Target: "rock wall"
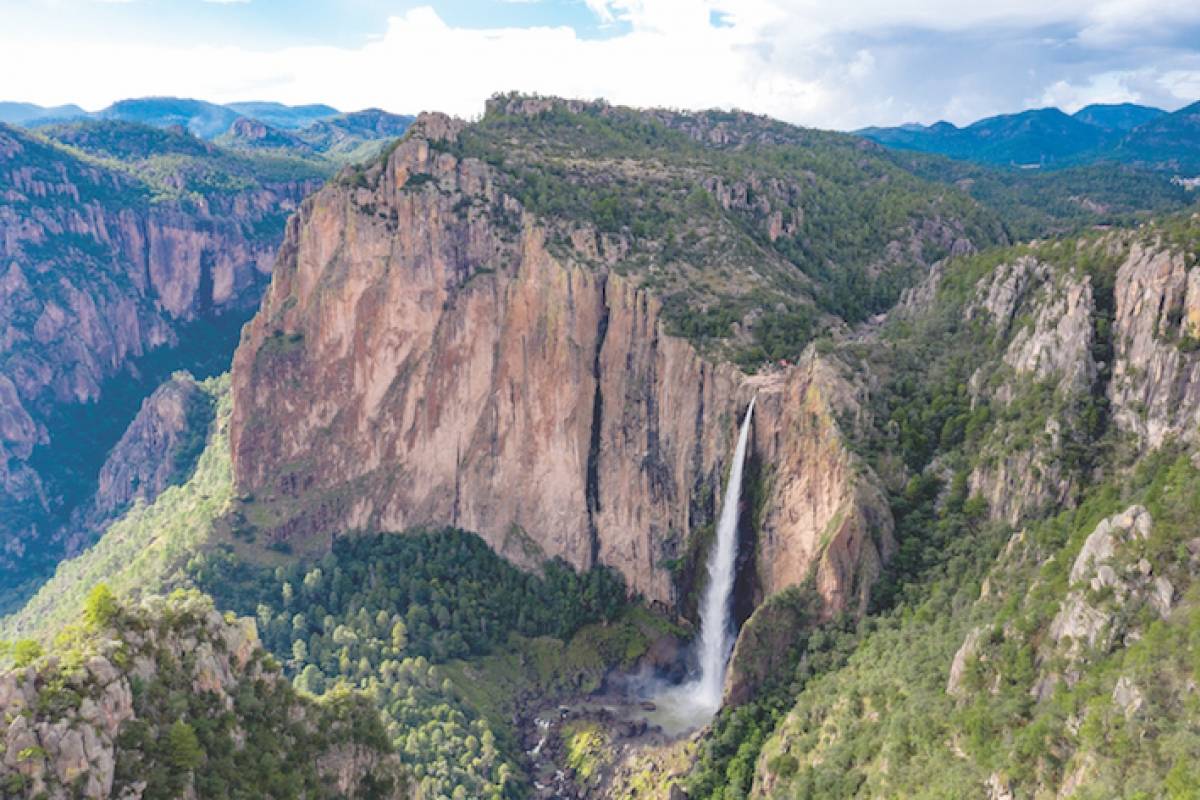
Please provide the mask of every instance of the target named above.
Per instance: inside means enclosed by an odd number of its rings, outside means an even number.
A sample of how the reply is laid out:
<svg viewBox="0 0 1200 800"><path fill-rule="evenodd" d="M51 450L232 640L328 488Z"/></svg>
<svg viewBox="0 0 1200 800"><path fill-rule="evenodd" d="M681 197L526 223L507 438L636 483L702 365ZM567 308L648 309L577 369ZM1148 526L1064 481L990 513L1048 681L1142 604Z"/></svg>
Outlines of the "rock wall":
<svg viewBox="0 0 1200 800"><path fill-rule="evenodd" d="M973 374L970 386L973 405L990 404L1001 421L983 446L989 457L977 461L969 477L970 491L986 500L992 517L1016 525L1028 513L1069 502L1078 478L1064 464L1064 449L1079 423L1078 408L1097 388L1099 368L1092 355L1096 307L1091 280L1087 275L1059 270L1027 254L999 267L977 284L974 301L966 308L966 318L986 320L988 333L994 336L998 359L982 366ZM1026 410L1026 418L1015 424L1010 420L1018 408ZM1057 399L1053 404L1043 401L1048 393Z"/></svg>
<svg viewBox="0 0 1200 800"><path fill-rule="evenodd" d="M52 421L72 408L100 400L105 381L150 351L180 343L180 334L190 323L253 308L266 284L282 230L282 220L316 184L309 182L269 185L187 200L151 201L146 186L125 174L79 158L16 129L0 125L0 571L11 566L28 547L36 548L54 525L47 519L59 511L59 488L31 460L37 448L58 454L41 462L69 463L72 442L51 441Z"/></svg>
<svg viewBox="0 0 1200 800"><path fill-rule="evenodd" d="M137 415L108 457L100 470L96 492L84 507L79 508L59 534L65 541L68 552L77 552L97 536L135 501L150 503L167 487L183 482L189 475L203 447L214 412L214 400L186 372L174 376L147 397Z"/></svg>
<svg viewBox="0 0 1200 800"><path fill-rule="evenodd" d="M891 518L871 475L843 446L835 419L857 403L857 393L839 370L810 351L799 367L756 378L703 359L687 341L664 334L657 298L592 256L605 248L595 232L581 227L566 244L549 238L540 222L498 189L496 176L484 162L453 157L441 143L457 136L461 123L427 114L389 158L360 177L349 173L308 200L291 223L264 305L246 330L235 358L232 441L236 480L250 515L279 539L312 540L358 528L392 530L448 524L479 532L503 555L528 566L559 556L581 569L604 563L621 570L633 590L670 607L682 600L674 572L696 533L712 522L739 422L752 394L758 393L753 446L768 491L759 517L758 577L762 593L772 593L816 573L821 592L838 608L861 602L891 544Z"/></svg>
<svg viewBox="0 0 1200 800"><path fill-rule="evenodd" d="M1155 448L1174 436L1194 441L1200 429L1200 307L1200 272L1195 263L1195 255L1153 237L1133 242L1117 274L1115 290L1116 313L1113 336L1114 350L1113 377L1109 392L1116 424L1120 429L1132 432L1145 447Z"/></svg>

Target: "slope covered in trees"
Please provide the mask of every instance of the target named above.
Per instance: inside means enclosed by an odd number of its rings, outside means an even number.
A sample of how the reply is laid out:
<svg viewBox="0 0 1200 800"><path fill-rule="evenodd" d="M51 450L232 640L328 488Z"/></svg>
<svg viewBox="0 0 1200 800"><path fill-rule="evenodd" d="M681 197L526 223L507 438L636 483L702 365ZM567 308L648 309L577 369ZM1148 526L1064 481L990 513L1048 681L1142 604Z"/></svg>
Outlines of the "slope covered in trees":
<svg viewBox="0 0 1200 800"><path fill-rule="evenodd" d="M187 796L202 798L404 798L409 782L367 697L346 691L333 692L318 701L294 691L275 662L259 645L252 623L217 614L210 599L196 592L177 591L166 597L146 597L139 606L121 602L101 583L90 592L81 623L61 631L50 656L39 656L36 646L17 646L15 667L0 674L0 712L5 720L0 761L0 792L6 797L133 797L162 800Z"/></svg>
<svg viewBox="0 0 1200 800"><path fill-rule="evenodd" d="M1178 294L1151 308L1141 301L1139 275L1194 270L1200 253L1196 216L1167 219L1140 229L1036 244L949 262L892 313L878 335L835 346L876 377L871 425L861 428L857 448L888 481L900 549L886 570L871 613L861 620L835 619L796 639L790 665L745 705L722 712L683 784L692 798L926 796L1193 797L1200 743L1195 730L1199 606L1195 591L1200 545L1195 519L1200 487L1192 423L1168 423L1149 398L1172 376L1126 361L1144 345L1188 371L1192 362L1190 300ZM1088 312L1077 316L1058 304L1074 296ZM1134 332L1148 317L1153 337L1138 344Z"/></svg>
<svg viewBox="0 0 1200 800"><path fill-rule="evenodd" d="M197 585L212 593L220 606L255 615L266 646L281 660L298 689L319 695L358 687L374 698L394 746L428 797L521 797L528 785L511 723L517 692L531 693L547 704L558 694L594 685L610 666L630 662L644 652L655 625L626 605L624 584L615 573L601 568L580 576L561 563L547 562L539 575L520 571L497 556L477 535L449 530L405 535L388 534L337 539L331 554L316 564L293 564L270 570L244 562L228 548L194 558L188 569Z"/></svg>

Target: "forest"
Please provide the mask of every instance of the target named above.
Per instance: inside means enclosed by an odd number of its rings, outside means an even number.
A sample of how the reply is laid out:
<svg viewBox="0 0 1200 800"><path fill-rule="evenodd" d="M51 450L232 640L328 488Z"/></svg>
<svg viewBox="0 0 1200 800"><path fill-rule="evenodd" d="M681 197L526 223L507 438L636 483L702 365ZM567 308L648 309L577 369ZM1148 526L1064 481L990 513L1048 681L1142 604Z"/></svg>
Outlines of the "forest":
<svg viewBox="0 0 1200 800"><path fill-rule="evenodd" d="M521 797L526 788L510 726L472 700L460 677L482 658L513 642L530 641L517 648L534 654L545 648L538 639L569 640L586 625L597 624L615 632L628 604L624 582L612 569L600 568L580 574L561 562L547 561L539 573L523 572L497 556L479 536L458 530L338 537L331 553L315 564L296 563L272 570L240 561L228 547L192 558L188 571L196 585L213 596L219 607L256 618L263 643L280 660L297 690L318 696L359 688L375 699L394 747L429 797L470 798Z"/></svg>

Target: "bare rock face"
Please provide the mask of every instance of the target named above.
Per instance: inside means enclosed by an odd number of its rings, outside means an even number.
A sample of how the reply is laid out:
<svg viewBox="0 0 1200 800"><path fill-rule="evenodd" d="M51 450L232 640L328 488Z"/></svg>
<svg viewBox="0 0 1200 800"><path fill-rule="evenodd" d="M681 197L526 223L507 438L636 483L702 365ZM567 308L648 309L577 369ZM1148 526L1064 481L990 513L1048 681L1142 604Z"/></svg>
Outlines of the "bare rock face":
<svg viewBox="0 0 1200 800"><path fill-rule="evenodd" d="M987 632L983 627L975 627L970 631L953 657L947 683L946 693L959 698L966 696L967 692L964 683L967 667L972 659L977 657L980 644Z"/></svg>
<svg viewBox="0 0 1200 800"><path fill-rule="evenodd" d="M967 318L985 320L1003 351L1000 369L987 375L977 372L971 380L972 403L1004 407L1030 402L1031 391L1052 392L1059 400L1060 413L1048 412L1035 438L998 425L996 439L988 444L992 457L980 461L969 476L970 491L986 499L992 516L1015 525L1031 511L1068 502L1075 483L1063 467L1063 444L1079 420L1071 407L1088 396L1097 380L1099 368L1092 356L1096 307L1090 277L1073 272L1062 273L1030 256L1023 256L985 276L976 289L976 300L966 310Z"/></svg>
<svg viewBox="0 0 1200 800"><path fill-rule="evenodd" d="M99 509L106 512L114 511L138 498L149 502L171 483L176 471L187 468L188 464L177 462L174 457L182 455L179 449L187 444L184 439L199 427L202 441L203 427L211 416L211 400L188 374L179 374L168 381L143 402L141 410L112 453L101 471L96 501Z"/></svg>
<svg viewBox="0 0 1200 800"><path fill-rule="evenodd" d="M792 370L753 378L703 359L687 341L664 334L659 301L636 282L588 258L599 246L594 232L583 231L568 244L548 244L545 229L515 200L499 191L491 168L475 159L457 159L437 143L457 137L462 124L439 115L423 115L389 159L358 180L345 180L311 196L291 223L270 288L235 357L232 444L237 486L278 538L323 536L358 528L393 530L446 523L481 533L498 552L525 566L558 556L580 569L602 562L623 572L631 589L668 606L681 600L671 572L697 531L712 522L741 417L756 392L753 455L766 465L757 572L766 594L800 582L815 569L820 590L837 609L860 604L891 546L891 518L871 475L843 448L835 419L859 399L850 382L812 351Z"/></svg>
<svg viewBox="0 0 1200 800"><path fill-rule="evenodd" d="M71 408L99 400L105 381L151 350L179 343L180 332L191 322L254 307L268 278L278 240L272 221L286 215L313 186L311 181L265 186L183 201L150 202L144 185L123 174L80 159L8 126L0 126L0 570L9 566L29 544L48 534L47 516L58 512L56 490L29 462L35 448L70 447L70 442L51 441L52 420Z"/></svg>
<svg viewBox="0 0 1200 800"><path fill-rule="evenodd" d="M187 373L179 373L161 386L143 402L138 415L109 455L100 472L97 490L87 507L79 510L62 532L68 552L76 552L99 533L135 501L150 503L165 489L185 479L199 454L213 411L212 400Z"/></svg>
<svg viewBox="0 0 1200 800"><path fill-rule="evenodd" d="M1065 642L1075 654L1084 646L1105 649L1119 641L1125 632L1120 624L1126 615L1118 615L1117 611L1132 605L1147 604L1163 619L1170 613L1174 589L1165 577L1154 575L1154 565L1144 559L1133 559L1133 543L1149 538L1153 525L1150 514L1142 506L1132 506L1123 512L1101 521L1085 541L1072 566L1070 577L1072 587L1050 627L1050 635L1055 642ZM1112 598L1101 605L1095 598L1104 596Z"/></svg>
<svg viewBox="0 0 1200 800"><path fill-rule="evenodd" d="M1126 259L1118 271L1115 290L1114 359L1110 398L1116 423L1122 429L1134 433L1146 448L1154 448L1173 436L1195 440L1200 426L1200 353L1195 345L1200 344L1200 270L1180 250L1156 242L1133 242Z"/></svg>

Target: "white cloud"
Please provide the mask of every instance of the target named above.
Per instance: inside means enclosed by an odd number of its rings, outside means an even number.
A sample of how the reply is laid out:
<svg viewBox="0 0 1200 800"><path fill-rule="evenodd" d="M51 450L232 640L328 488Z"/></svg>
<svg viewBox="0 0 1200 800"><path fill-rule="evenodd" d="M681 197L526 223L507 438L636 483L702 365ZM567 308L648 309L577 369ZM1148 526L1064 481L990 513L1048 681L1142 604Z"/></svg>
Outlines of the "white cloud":
<svg viewBox="0 0 1200 800"><path fill-rule="evenodd" d="M1104 103L1143 102L1143 95L1131 85L1137 80L1149 77L1145 71L1140 73L1134 72L1109 72L1093 76L1081 84L1074 84L1064 80L1057 81L1047 88L1034 104L1042 106L1056 106L1069 113L1073 113L1083 107L1095 103Z"/></svg>
<svg viewBox="0 0 1200 800"><path fill-rule="evenodd" d="M0 32L0 74L10 75L8 92L44 103L78 102L93 109L123 97L154 94L195 96L220 102L269 98L291 103L326 102L349 109L376 105L404 113L436 108L467 117L481 112L484 99L494 92L516 90L611 100L619 103L681 107L738 107L809 125L850 128L868 124L949 118L959 122L1037 102L1075 107L1091 102L1129 100L1182 104L1200 92L1200 61L1195 46L1137 50L1126 41L1106 52L1104 42L1140 31L1169 36L1200 18L1200 4L1173 0L1067 1L1017 0L1002 4L980 4L951 0L916 2L793 0L585 0L613 36L584 39L569 27L470 29L448 25L432 7L419 7L390 19L385 33L356 48L317 46L261 50L211 45L185 47L116 39L31 41ZM1139 53L1154 62L1114 65L1107 61L1138 59ZM722 25L712 25L713 11L721 12Z"/></svg>

